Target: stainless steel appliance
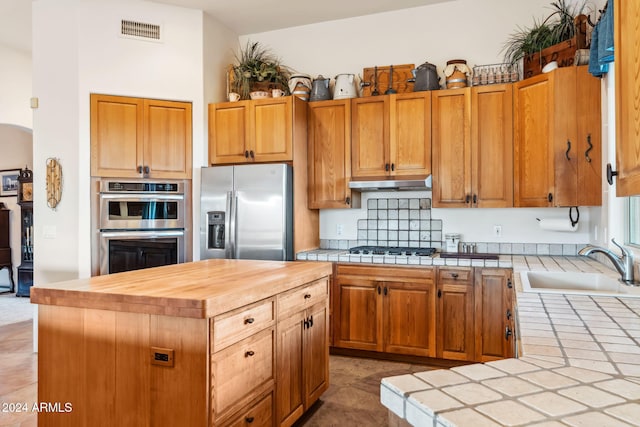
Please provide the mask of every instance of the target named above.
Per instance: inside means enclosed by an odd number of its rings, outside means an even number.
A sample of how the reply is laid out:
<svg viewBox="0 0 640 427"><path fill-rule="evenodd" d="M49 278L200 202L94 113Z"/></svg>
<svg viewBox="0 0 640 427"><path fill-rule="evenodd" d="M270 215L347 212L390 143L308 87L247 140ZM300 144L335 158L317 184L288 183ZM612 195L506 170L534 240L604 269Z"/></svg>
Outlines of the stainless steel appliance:
<svg viewBox="0 0 640 427"><path fill-rule="evenodd" d="M189 211L187 184L183 181L121 180L111 179L98 180L98 195L95 208L97 214L95 219L98 232L94 250L93 272L100 275L184 262L187 258L187 218Z"/></svg>
<svg viewBox="0 0 640 427"><path fill-rule="evenodd" d="M253 165L221 166L201 168L201 222L200 227L201 259L218 258L273 260L293 260L293 213L292 168L286 164L257 164Z"/></svg>
<svg viewBox="0 0 640 427"><path fill-rule="evenodd" d="M349 254L372 255L384 255L407 256L433 256L438 251L434 248L429 247L427 248L393 247L374 246L357 246L349 249Z"/></svg>

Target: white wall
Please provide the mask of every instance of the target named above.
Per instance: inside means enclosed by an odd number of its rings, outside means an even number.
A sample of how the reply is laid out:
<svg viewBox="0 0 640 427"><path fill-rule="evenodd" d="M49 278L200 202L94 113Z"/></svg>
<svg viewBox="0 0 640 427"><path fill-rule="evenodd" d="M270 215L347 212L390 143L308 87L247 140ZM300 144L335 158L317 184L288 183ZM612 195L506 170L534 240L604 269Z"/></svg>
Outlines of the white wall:
<svg viewBox="0 0 640 427"><path fill-rule="evenodd" d="M449 59L464 58L470 66L503 62L501 50L508 37L520 27L531 27L534 18L539 20L551 14L550 0L459 0L440 4L255 34L241 36L241 46L248 40L257 41L276 52L284 63L301 72L315 76L319 74L332 77L340 73L361 74L364 67L412 63L418 65L426 61L436 64L440 74ZM433 217L443 219L445 232L460 232L468 241L571 243L583 243L588 241L599 218L599 208L580 208L581 220L578 231L574 233L541 231L535 217L568 217L568 209L434 209ZM320 210L320 238L325 239L355 239L357 219L366 218L366 209ZM503 225L502 238L492 237L493 225ZM344 224L344 234L340 236L336 234L337 224ZM389 197L407 197L402 193L389 193ZM598 6L605 4L603 0L594 2ZM591 4L589 10L596 10Z"/></svg>
<svg viewBox="0 0 640 427"><path fill-rule="evenodd" d="M25 129L19 126L0 124L0 153L4 153L0 158L0 170L13 169L22 169L26 166L32 170L32 134L30 129ZM16 196L0 198L0 202L4 203L6 207L10 209L10 243L12 250L13 278L17 282L17 268L20 264L21 254L21 213ZM4 275L7 270L4 270L0 276L0 283L4 284L8 282L8 278Z"/></svg>
<svg viewBox="0 0 640 427"><path fill-rule="evenodd" d="M206 143L206 104L204 86L206 80L219 81L219 88L210 90L209 96L220 96L224 91L224 81L219 70L204 70L204 14L200 11L146 2L114 1L104 2L77 0L40 0L33 3L33 94L40 99L40 108L34 113L34 186L44 186L45 161L49 157L59 157L63 170L63 191L62 200L55 211L48 208L43 194L34 199L35 229L35 281L41 283L90 275L91 232L90 221L90 92L187 101L193 104L193 125L194 169L202 164ZM129 19L162 25L164 37L161 44L119 37L119 19ZM208 44L227 43L228 35ZM223 28L219 33L214 35L227 34Z"/></svg>
<svg viewBox="0 0 640 427"><path fill-rule="evenodd" d="M27 52L22 52L0 45L0 87L0 123L13 124L32 129L32 111L30 107L32 71L32 63L30 54Z"/></svg>

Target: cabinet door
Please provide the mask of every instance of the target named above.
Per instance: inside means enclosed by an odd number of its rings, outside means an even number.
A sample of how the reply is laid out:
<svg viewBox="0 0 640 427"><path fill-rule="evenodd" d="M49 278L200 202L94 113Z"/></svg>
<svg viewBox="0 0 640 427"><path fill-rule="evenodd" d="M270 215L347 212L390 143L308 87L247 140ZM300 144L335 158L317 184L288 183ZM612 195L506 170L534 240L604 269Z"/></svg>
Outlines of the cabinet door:
<svg viewBox="0 0 640 427"><path fill-rule="evenodd" d="M190 179L192 171L192 108L190 103L158 100L144 100L144 122L146 127L144 134L144 165L149 168L149 177L154 178L183 179Z"/></svg>
<svg viewBox="0 0 640 427"><path fill-rule="evenodd" d="M317 305L306 311L307 313L303 345L304 357L305 399L305 409L312 405L327 389L329 385L329 338L328 334L329 320L326 302Z"/></svg>
<svg viewBox="0 0 640 427"><path fill-rule="evenodd" d="M292 315L277 324L277 352L276 379L277 387L276 410L278 426L289 426L304 413L304 374L303 370L304 358L303 351L304 319L305 315L304 311Z"/></svg>
<svg viewBox="0 0 640 427"><path fill-rule="evenodd" d="M551 135L551 121L554 113L551 107L552 99L549 77L551 73L539 75L519 82L514 85L514 203L515 207L545 207L552 206L554 183L554 162Z"/></svg>
<svg viewBox="0 0 640 427"><path fill-rule="evenodd" d="M144 130L143 117L144 112L143 99L126 97L91 94L91 170L92 176L107 177L139 177L143 175L137 170L143 166L143 134Z"/></svg>
<svg viewBox="0 0 640 427"><path fill-rule="evenodd" d="M375 96L377 97L356 98L351 100L352 112L352 177L382 177L390 174L389 147L390 134L389 127L389 96Z"/></svg>
<svg viewBox="0 0 640 427"><path fill-rule="evenodd" d="M250 158L258 162L292 161L292 96L279 98L251 101L250 106L250 130L251 134Z"/></svg>
<svg viewBox="0 0 640 427"><path fill-rule="evenodd" d="M464 207L471 206L471 152L470 129L470 88L434 91L432 95L432 138L433 160L433 207Z"/></svg>
<svg viewBox="0 0 640 427"><path fill-rule="evenodd" d="M429 175L431 171L431 91L400 94L390 96L390 151L391 175L400 176L416 176Z"/></svg>
<svg viewBox="0 0 640 427"><path fill-rule="evenodd" d="M438 274L437 309L437 357L447 359L470 361L474 360L474 298L471 269L441 269Z"/></svg>
<svg viewBox="0 0 640 427"><path fill-rule="evenodd" d="M602 202L602 166L601 162L602 156L601 129L602 118L601 107L601 80L589 74L587 66L576 67L577 105L577 130L576 153L578 170L577 193L577 206L600 206Z"/></svg>
<svg viewBox="0 0 640 427"><path fill-rule="evenodd" d="M336 309L334 313L335 320L333 340L336 347L376 351L382 351L382 344L381 337L382 333L381 316L380 312L381 308L378 296L381 288L377 281L351 277L337 277L337 287L338 291Z"/></svg>
<svg viewBox="0 0 640 427"><path fill-rule="evenodd" d="M514 353L514 339L512 327L514 309L512 305L513 293L512 274L511 270L503 269L479 268L475 270L474 286L475 294L475 361L484 362L512 357Z"/></svg>
<svg viewBox="0 0 640 427"><path fill-rule="evenodd" d="M436 356L435 322L436 318L435 297L435 287L433 283L423 283L383 282L383 327L385 332L384 347L385 352L434 357Z"/></svg>
<svg viewBox="0 0 640 427"><path fill-rule="evenodd" d="M480 86L472 88L472 103L471 107L472 115L471 125L472 133L472 147L471 151L472 165L471 175L472 187L472 202L473 206L484 208L498 208L513 207L513 115L512 84L503 84L501 85Z"/></svg>
<svg viewBox="0 0 640 427"><path fill-rule="evenodd" d="M351 191L348 186L351 174L351 106L350 99L343 100L314 102L309 103L308 126L308 144L309 208L315 209L334 208L345 208L350 206Z"/></svg>
<svg viewBox="0 0 640 427"><path fill-rule="evenodd" d="M638 104L640 97L640 80L637 76L637 71L640 64L640 52L638 48L640 44L640 2L632 1L614 0L615 86L616 110L616 169L618 173L616 188L617 197L636 195L640 194L640 111Z"/></svg>
<svg viewBox="0 0 640 427"><path fill-rule="evenodd" d="M249 157L249 139L250 135L249 128L249 101L238 101L240 102L213 104L209 105L209 165L236 163L241 163L247 161Z"/></svg>

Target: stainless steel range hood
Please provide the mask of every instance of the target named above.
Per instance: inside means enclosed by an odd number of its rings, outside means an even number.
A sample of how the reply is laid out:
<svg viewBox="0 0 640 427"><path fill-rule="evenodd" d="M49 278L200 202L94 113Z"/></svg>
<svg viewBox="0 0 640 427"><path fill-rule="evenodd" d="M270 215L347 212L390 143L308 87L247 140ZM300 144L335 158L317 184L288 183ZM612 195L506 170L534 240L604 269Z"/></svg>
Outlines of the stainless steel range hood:
<svg viewBox="0 0 640 427"><path fill-rule="evenodd" d="M430 174L427 178L416 180L381 180L373 181L375 180L365 181L350 181L349 188L355 191L365 192L366 191L431 191L432 187L432 178Z"/></svg>

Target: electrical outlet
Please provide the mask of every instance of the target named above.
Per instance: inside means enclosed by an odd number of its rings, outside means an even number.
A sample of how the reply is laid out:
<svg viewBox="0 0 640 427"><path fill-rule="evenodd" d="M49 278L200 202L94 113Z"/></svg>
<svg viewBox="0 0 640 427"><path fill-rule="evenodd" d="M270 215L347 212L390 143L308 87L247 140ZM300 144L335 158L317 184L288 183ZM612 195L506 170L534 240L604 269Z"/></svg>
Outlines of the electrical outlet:
<svg viewBox="0 0 640 427"><path fill-rule="evenodd" d="M337 236L342 236L344 231L344 225L342 224L337 224L336 228L336 232Z"/></svg>
<svg viewBox="0 0 640 427"><path fill-rule="evenodd" d="M502 229L501 225L494 225L494 229L493 227L494 233L494 237L502 237Z"/></svg>

